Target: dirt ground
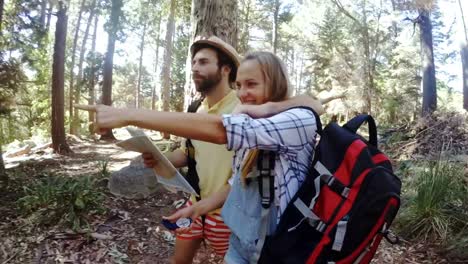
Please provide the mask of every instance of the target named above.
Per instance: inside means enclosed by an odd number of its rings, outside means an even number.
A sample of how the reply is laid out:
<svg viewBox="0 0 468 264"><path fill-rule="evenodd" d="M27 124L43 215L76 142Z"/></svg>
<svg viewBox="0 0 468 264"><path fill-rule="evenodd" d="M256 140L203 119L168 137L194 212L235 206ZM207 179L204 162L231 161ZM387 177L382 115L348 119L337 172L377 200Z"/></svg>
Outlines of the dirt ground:
<svg viewBox="0 0 468 264"><path fill-rule="evenodd" d="M128 200L116 197L107 192L106 181L102 180L102 188L105 195L104 207L108 210L105 214L93 216L89 228L93 233L76 233L56 226L39 227L27 217L20 215L14 204L22 192L22 188L33 178L49 172L76 177L84 175L98 175L100 171L99 160L109 160L109 170L116 170L128 164L136 154L123 151L111 143L101 143L90 141L72 142L73 155L69 157L56 155L49 152L6 160L6 164L11 180L8 189L4 190L0 198L0 264L13 263L166 263L174 248L172 235L160 224L161 216L167 215L174 210L173 203L183 198L182 194L169 193L162 186L152 197L142 200ZM415 244L404 241L399 245L392 246L383 241L373 263L450 263L437 254L435 248L429 245ZM222 263L222 259L218 257L208 248L202 247L193 263Z"/></svg>

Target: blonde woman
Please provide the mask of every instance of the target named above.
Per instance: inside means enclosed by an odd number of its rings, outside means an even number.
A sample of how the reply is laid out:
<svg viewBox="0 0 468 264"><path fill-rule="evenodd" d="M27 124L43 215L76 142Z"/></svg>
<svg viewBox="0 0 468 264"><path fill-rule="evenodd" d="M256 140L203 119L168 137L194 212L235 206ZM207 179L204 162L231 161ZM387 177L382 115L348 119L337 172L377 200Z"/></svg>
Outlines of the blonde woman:
<svg viewBox="0 0 468 264"><path fill-rule="evenodd" d="M255 119L246 114L234 114L219 116L202 114L158 112L146 110L119 109L106 106L81 106L80 108L97 111L97 125L101 128L111 128L132 125L165 132L184 137L226 145L229 150L234 150L233 175L229 181L230 188L204 199L192 206L181 210L166 218L173 222L182 217L190 217L195 218L222 206L222 217L232 231L228 251L225 257L226 263L250 263L255 258L256 246L260 231L261 207L258 185L254 171L259 150L275 151L274 182L274 199L269 215L267 234L274 231L280 217L304 180L312 160L317 126L313 111L308 108L292 108L266 118ZM238 68L236 83L236 93L242 104L237 110L244 113L259 113L257 106L261 105L266 109L287 109L288 101L291 106L302 105L317 106L316 101L303 99L289 100L290 90L286 70L282 63L274 54L267 52L255 52L246 56ZM187 231L180 228L179 232Z"/></svg>

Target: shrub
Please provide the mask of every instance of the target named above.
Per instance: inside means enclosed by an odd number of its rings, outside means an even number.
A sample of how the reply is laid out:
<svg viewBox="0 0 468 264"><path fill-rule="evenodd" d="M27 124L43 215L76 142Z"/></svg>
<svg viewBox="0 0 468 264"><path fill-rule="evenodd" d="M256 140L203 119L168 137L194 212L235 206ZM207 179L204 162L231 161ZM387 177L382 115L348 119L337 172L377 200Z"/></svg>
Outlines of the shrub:
<svg viewBox="0 0 468 264"><path fill-rule="evenodd" d="M16 201L23 213L30 214L34 221L44 225L51 225L59 223L63 224L76 230L88 223L88 217L94 213L102 213L103 211L101 204L103 197L100 191L95 187L95 179L88 176L84 176L77 178L72 178L61 176L48 176L35 182L29 187L24 187L25 196Z"/></svg>
<svg viewBox="0 0 468 264"><path fill-rule="evenodd" d="M466 207L468 192L463 180L463 167L453 162L444 161L440 160L425 163L425 169L418 173L413 186L414 190L407 190L406 195L408 197L403 197L407 204L403 206L397 225L403 235L404 234L409 238L436 241L446 244L450 238L458 234L467 227L468 219L468 214Z"/></svg>

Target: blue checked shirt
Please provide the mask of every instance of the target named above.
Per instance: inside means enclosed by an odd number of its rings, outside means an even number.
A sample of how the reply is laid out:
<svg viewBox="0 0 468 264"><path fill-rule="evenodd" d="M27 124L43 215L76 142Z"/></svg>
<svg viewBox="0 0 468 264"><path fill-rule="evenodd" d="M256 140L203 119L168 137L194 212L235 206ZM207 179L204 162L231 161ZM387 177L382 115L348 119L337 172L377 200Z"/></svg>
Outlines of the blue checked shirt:
<svg viewBox="0 0 468 264"><path fill-rule="evenodd" d="M279 209L278 218L282 215L289 202L296 193L304 180L307 174L313 158L317 126L315 117L311 110L304 108L293 108L268 118L254 119L245 114L235 115L223 115L223 123L227 133L227 149L235 151L233 162L233 175L241 174L242 165L250 149L257 149L273 151L277 153L275 168L275 202Z"/></svg>

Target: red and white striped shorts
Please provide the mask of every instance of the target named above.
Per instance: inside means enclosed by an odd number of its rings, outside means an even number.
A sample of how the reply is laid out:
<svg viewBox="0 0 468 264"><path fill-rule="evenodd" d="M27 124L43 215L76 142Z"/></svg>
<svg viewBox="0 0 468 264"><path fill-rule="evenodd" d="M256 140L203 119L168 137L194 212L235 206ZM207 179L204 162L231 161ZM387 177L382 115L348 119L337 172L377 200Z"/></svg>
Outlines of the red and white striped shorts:
<svg viewBox="0 0 468 264"><path fill-rule="evenodd" d="M191 225L191 230L185 233L176 235L178 239L186 240L190 240L202 238L209 244L218 255L224 256L228 248L229 244L229 238L231 233L229 229L225 224L219 213L214 213L206 215L204 226L202 223L202 218L198 217ZM186 206L191 206L192 202L190 200L186 202Z"/></svg>

